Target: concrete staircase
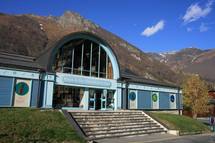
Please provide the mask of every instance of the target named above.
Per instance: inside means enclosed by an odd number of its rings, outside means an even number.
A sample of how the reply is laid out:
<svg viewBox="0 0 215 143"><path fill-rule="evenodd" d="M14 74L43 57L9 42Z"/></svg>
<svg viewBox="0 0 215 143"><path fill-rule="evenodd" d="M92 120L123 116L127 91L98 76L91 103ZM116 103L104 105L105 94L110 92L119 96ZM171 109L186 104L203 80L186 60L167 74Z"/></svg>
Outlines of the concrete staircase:
<svg viewBox="0 0 215 143"><path fill-rule="evenodd" d="M129 136L147 134L160 133L164 133L168 130L167 129L143 112L141 111L129 111L125 110L127 111L83 111L77 112L79 111L73 111L69 112L69 113L82 130L86 136L89 140L99 139L103 138L114 137Z"/></svg>

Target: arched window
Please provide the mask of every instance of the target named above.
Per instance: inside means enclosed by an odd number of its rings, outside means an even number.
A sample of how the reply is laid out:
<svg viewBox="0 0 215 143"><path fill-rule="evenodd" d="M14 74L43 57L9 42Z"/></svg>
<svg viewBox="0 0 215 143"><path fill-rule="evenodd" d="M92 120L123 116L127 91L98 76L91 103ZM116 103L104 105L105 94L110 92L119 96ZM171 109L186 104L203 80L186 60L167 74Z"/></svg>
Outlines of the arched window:
<svg viewBox="0 0 215 143"><path fill-rule="evenodd" d="M100 44L93 41L87 39L79 38L80 39L75 39L68 42L58 49L55 59L55 63L52 67L53 71L58 72L72 74L87 76L102 78L113 79L113 67L110 59L108 55L104 49Z"/></svg>

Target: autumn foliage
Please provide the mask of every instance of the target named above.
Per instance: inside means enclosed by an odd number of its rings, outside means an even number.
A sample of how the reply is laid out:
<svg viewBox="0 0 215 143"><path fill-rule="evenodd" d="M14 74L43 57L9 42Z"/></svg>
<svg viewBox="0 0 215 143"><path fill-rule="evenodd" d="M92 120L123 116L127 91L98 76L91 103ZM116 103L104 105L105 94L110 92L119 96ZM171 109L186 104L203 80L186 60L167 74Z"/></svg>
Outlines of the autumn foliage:
<svg viewBox="0 0 215 143"><path fill-rule="evenodd" d="M198 114L205 113L209 112L208 111L208 101L209 99L207 86L203 80L197 75L194 75L194 74L190 76L184 81L182 89L183 95L183 100L184 106L189 108L190 110L191 108L193 118L196 118Z"/></svg>

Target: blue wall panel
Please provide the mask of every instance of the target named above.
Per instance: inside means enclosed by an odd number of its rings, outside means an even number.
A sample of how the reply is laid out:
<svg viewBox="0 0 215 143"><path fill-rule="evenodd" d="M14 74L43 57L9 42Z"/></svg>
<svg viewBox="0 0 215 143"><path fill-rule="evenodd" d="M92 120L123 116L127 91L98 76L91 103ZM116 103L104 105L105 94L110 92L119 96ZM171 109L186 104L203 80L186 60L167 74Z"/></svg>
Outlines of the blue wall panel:
<svg viewBox="0 0 215 143"><path fill-rule="evenodd" d="M12 102L11 104L13 92L13 78L4 77L0 77L0 107L6 107L11 106Z"/></svg>
<svg viewBox="0 0 215 143"><path fill-rule="evenodd" d="M151 109L151 91L138 91L138 99L137 97L138 101L137 103L138 105L138 109Z"/></svg>
<svg viewBox="0 0 215 143"><path fill-rule="evenodd" d="M124 87L122 90L122 109L126 109L127 105L127 101L126 90Z"/></svg>
<svg viewBox="0 0 215 143"><path fill-rule="evenodd" d="M33 80L32 82L32 86L31 99L31 107L37 107L38 93L38 86L39 84L38 80Z"/></svg>
<svg viewBox="0 0 215 143"><path fill-rule="evenodd" d="M160 92L159 95L159 109L169 109L170 108L169 97L169 93L167 92Z"/></svg>

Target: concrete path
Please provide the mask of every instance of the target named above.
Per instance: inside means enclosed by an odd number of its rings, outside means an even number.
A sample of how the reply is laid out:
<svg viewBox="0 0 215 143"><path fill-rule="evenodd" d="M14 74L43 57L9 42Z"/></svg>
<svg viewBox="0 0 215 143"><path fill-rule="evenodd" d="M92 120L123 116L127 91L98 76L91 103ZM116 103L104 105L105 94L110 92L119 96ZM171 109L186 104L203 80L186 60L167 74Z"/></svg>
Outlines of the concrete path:
<svg viewBox="0 0 215 143"><path fill-rule="evenodd" d="M180 137L180 138L168 140L159 141L151 142L154 143L215 143L215 134L207 134L205 135L200 135L184 136Z"/></svg>
<svg viewBox="0 0 215 143"><path fill-rule="evenodd" d="M95 141L98 143L215 143L215 134L211 133L213 134L192 135L186 136L177 136L166 134L156 134L141 136L123 137L119 138L105 139Z"/></svg>

